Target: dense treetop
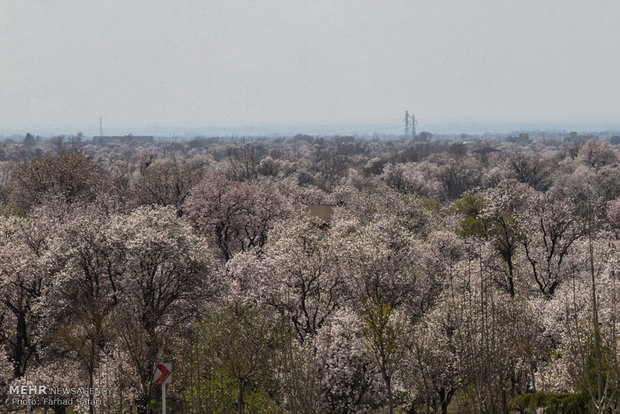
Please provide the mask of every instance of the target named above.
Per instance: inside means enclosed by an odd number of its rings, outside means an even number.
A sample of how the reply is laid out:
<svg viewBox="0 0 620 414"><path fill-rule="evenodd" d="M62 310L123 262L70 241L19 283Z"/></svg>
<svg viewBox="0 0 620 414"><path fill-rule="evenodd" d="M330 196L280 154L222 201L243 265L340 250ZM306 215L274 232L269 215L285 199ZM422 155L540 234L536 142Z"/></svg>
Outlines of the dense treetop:
<svg viewBox="0 0 620 414"><path fill-rule="evenodd" d="M534 139L533 143L497 138L438 139L427 134L428 142L393 139L299 136L277 139L197 138L189 141L121 142L98 145L79 136L46 141L29 135L20 143L0 142L0 412L28 412L28 408L14 404L6 384L27 384L111 388L98 405L71 408L81 413L143 413L159 404L159 388L151 382L154 362L175 362L175 382L169 386L169 407L179 413L277 413L428 412L495 413L544 409L548 412L618 412L620 408L620 305L620 150L607 136ZM68 406L40 403L34 410L69 413Z"/></svg>

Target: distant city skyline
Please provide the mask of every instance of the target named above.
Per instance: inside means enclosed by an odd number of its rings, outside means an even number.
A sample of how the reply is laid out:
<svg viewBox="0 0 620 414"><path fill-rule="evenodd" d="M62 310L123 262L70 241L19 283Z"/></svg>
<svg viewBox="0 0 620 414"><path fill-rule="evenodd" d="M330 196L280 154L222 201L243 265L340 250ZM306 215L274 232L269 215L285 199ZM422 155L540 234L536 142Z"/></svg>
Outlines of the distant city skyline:
<svg viewBox="0 0 620 414"><path fill-rule="evenodd" d="M584 1L485 0L449 1L395 0L381 3L371 0L294 2L283 0L249 1L162 1L59 0L55 2L0 0L0 115L0 136L27 132L50 135L82 132L90 136L99 134L99 116L110 134L183 135L201 130L224 130L237 135L254 129L284 135L293 131L320 134L399 133L405 109L417 115L419 132L455 133L508 132L512 129L620 130L620 2L614 0Z"/></svg>

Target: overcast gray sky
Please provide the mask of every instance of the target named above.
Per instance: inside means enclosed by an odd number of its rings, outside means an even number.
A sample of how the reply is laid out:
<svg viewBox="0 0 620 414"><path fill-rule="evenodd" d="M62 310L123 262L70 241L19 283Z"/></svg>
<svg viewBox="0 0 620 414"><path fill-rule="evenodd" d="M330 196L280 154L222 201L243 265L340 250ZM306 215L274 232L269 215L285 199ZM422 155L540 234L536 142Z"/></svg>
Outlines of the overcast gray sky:
<svg viewBox="0 0 620 414"><path fill-rule="evenodd" d="M242 125L306 123L329 125L352 123L398 124L405 109L415 112L419 122L465 119L529 122L600 121L620 125L620 0L474 0L302 1L288 0L220 1L0 0L0 131L11 126L30 128L91 125L96 133L100 114L106 125Z"/></svg>

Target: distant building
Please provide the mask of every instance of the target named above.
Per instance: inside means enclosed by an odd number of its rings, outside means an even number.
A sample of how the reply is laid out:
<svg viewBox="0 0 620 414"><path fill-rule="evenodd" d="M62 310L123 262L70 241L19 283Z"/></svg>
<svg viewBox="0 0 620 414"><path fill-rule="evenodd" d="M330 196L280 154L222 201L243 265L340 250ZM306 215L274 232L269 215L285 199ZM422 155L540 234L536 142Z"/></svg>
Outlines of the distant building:
<svg viewBox="0 0 620 414"><path fill-rule="evenodd" d="M331 220L333 212L334 205L324 204L311 204L306 206L309 216L312 217L317 218L327 223Z"/></svg>
<svg viewBox="0 0 620 414"><path fill-rule="evenodd" d="M93 136L93 143L104 146L114 142L124 143L130 145L134 145L145 144L154 142L154 136L136 136L129 134L130 135L118 136Z"/></svg>

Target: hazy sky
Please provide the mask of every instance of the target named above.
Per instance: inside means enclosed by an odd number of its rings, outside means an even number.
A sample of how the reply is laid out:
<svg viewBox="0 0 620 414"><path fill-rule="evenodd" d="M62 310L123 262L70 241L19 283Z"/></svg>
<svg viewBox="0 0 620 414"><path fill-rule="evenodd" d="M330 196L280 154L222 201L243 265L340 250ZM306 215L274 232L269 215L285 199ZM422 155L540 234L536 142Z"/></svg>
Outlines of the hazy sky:
<svg viewBox="0 0 620 414"><path fill-rule="evenodd" d="M448 119L509 120L519 122L581 120L620 123L620 0L499 0L307 1L285 0L222 1L0 0L0 128L91 125L96 133L100 114L106 125L224 125L308 123L325 124L376 122L399 123L405 109L415 112L419 122Z"/></svg>

